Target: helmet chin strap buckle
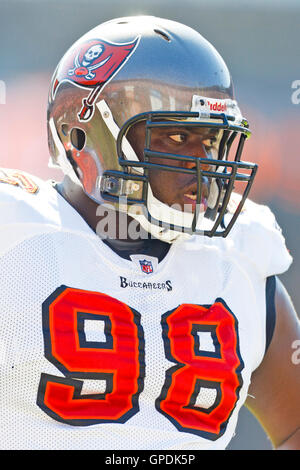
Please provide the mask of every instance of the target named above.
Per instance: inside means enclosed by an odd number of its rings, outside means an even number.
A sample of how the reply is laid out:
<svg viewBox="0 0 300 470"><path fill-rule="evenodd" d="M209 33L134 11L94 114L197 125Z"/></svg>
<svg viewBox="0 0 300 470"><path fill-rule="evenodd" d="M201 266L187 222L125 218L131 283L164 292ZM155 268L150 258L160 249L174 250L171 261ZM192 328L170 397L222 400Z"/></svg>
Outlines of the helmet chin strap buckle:
<svg viewBox="0 0 300 470"><path fill-rule="evenodd" d="M120 194L120 185L121 187L120 181L123 181L111 176L106 176L108 177L103 177L101 178L100 189L101 192L109 193L115 195Z"/></svg>
<svg viewBox="0 0 300 470"><path fill-rule="evenodd" d="M134 193L140 189L140 184L136 181L130 180L126 180L116 175L112 176L113 175L103 175L100 179L100 192L112 195L122 197L130 195Z"/></svg>

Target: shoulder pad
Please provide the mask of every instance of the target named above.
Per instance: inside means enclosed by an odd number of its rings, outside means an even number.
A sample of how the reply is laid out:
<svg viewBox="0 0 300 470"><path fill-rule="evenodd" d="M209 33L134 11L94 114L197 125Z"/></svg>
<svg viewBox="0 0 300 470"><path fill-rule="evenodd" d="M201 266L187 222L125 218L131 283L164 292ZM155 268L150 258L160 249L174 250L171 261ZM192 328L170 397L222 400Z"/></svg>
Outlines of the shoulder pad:
<svg viewBox="0 0 300 470"><path fill-rule="evenodd" d="M28 223L42 223L53 222L54 210L57 204L57 195L51 184L36 177L22 171L7 169L0 169L0 210L1 214L0 225Z"/></svg>
<svg viewBox="0 0 300 470"><path fill-rule="evenodd" d="M13 246L25 240L39 234L61 231L71 231L86 235L94 235L89 227L76 211L55 189L51 181L44 181L39 178L17 170L6 170L0 170L0 254L8 250Z"/></svg>
<svg viewBox="0 0 300 470"><path fill-rule="evenodd" d="M242 211L228 237L233 240L236 249L240 251L242 255L247 257L253 265L253 262L264 278L275 274L280 274L287 270L292 262L292 258L286 246L285 239L273 213L268 206L258 204L250 200L247 200Z"/></svg>

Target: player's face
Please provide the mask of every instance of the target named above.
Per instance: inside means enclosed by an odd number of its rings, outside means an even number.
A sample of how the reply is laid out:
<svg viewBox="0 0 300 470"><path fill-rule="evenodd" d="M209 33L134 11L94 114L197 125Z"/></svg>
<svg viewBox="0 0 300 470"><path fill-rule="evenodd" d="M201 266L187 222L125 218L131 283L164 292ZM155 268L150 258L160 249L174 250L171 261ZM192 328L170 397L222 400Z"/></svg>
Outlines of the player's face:
<svg viewBox="0 0 300 470"><path fill-rule="evenodd" d="M175 126L164 128L153 128L151 134L151 150L167 153L204 158L212 158L216 159L218 155L218 149L222 134L222 130L203 128L184 128ZM196 175L186 174L187 173L151 169L149 172L149 179L154 196L162 202L170 206L174 205L187 212L194 212L196 203L197 185ZM127 137L141 161L144 159L143 153L145 141L145 127L144 123L139 123L130 130ZM152 162L157 164L170 165L180 168L185 168L192 169L196 167L195 162L182 162L162 158L160 159L155 158ZM201 210L206 211L211 180L203 175L202 179ZM202 170L211 170L210 165L201 165Z"/></svg>

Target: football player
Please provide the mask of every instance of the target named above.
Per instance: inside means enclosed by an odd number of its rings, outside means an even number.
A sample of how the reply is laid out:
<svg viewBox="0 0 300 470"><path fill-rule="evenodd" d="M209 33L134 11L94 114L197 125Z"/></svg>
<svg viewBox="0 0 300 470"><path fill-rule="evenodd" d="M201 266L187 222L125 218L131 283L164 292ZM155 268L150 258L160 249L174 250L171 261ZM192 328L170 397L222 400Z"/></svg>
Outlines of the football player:
<svg viewBox="0 0 300 470"><path fill-rule="evenodd" d="M225 449L233 436L241 407L244 403L260 420L276 449L300 449L299 412L300 370L292 359L293 345L300 338L298 319L287 291L276 276L289 268L292 260L271 210L247 199L258 166L241 160L243 146L251 131L234 98L231 77L223 59L209 42L193 29L172 21L151 17L131 17L109 21L88 32L67 51L54 73L49 94L48 117L49 146L52 164L60 167L66 175L61 183L46 182L14 170L1 170L1 331L1 447L5 449Z"/></svg>

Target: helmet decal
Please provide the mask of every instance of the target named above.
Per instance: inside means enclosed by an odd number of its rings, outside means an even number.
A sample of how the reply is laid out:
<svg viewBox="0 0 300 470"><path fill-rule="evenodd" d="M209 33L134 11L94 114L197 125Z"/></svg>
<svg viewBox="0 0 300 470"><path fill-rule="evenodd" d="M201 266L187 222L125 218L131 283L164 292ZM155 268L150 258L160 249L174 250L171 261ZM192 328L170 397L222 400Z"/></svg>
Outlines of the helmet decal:
<svg viewBox="0 0 300 470"><path fill-rule="evenodd" d="M52 99L54 99L58 88L63 82L69 81L80 87L92 89L87 98L83 100L83 106L78 116L80 121L86 121L91 119L94 111L94 103L100 92L103 88L124 65L136 48L141 37L139 36L129 43L114 43L103 40L97 39L87 41L77 47L69 53L69 57L58 67L56 77L53 83L52 94Z"/></svg>

